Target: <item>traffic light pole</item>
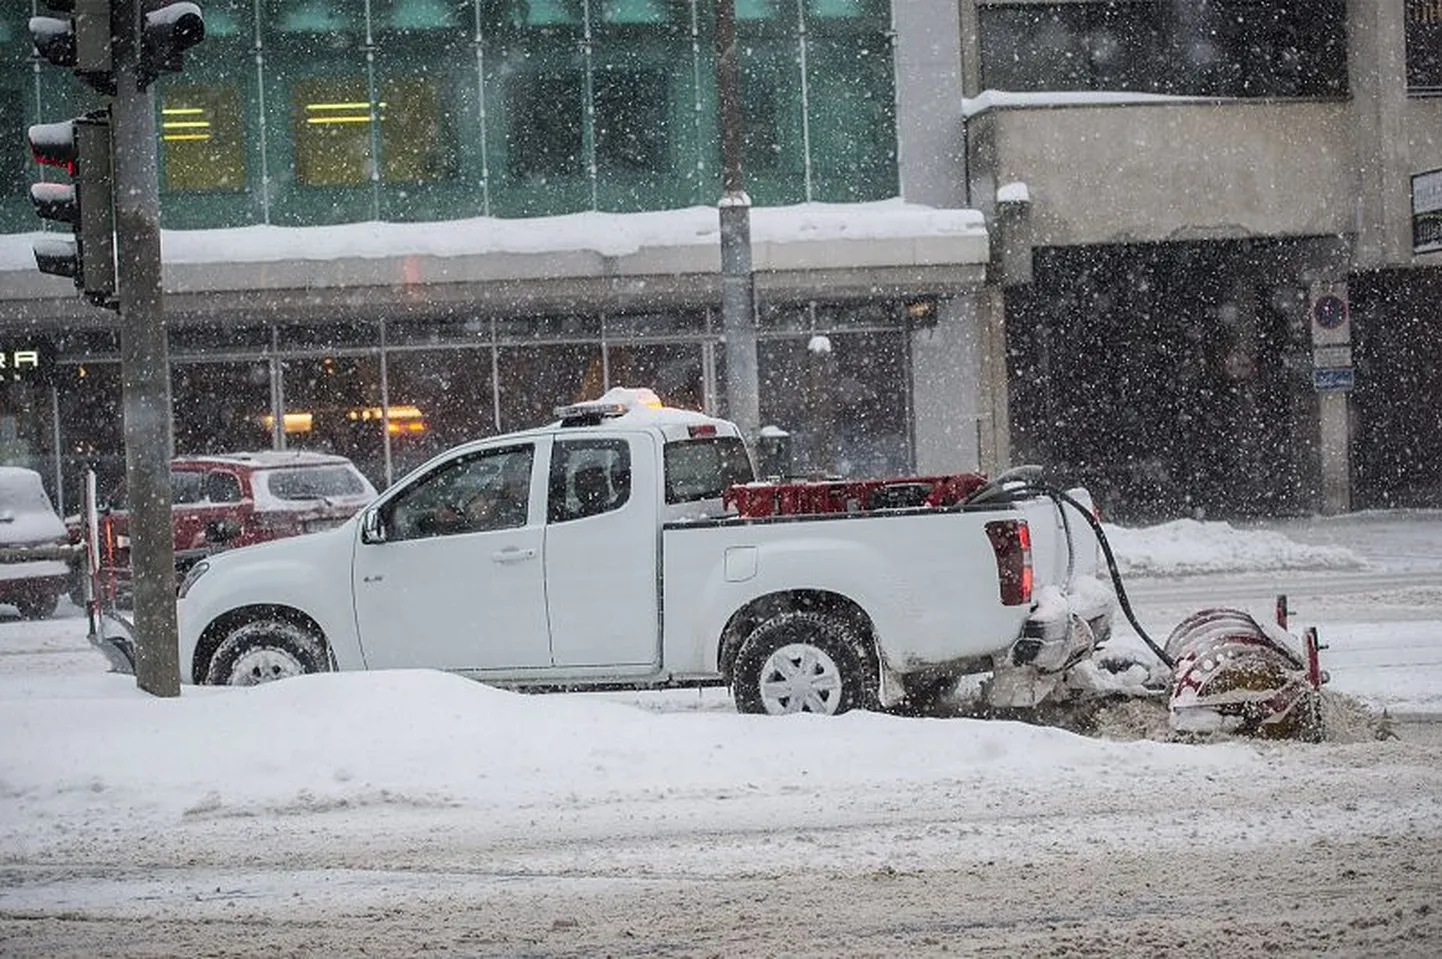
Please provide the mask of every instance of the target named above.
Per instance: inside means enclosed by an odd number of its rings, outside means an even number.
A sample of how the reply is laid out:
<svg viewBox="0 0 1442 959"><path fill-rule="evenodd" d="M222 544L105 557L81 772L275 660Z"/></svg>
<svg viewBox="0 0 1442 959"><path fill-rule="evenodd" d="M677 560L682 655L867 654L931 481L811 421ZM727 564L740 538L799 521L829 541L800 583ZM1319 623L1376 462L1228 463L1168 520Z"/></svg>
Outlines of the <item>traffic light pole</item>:
<svg viewBox="0 0 1442 959"><path fill-rule="evenodd" d="M163 314L154 96L141 76L142 5L139 0L112 0L112 52L116 84L112 115L115 221L120 314L124 428L134 599L137 686L156 696L178 696L180 678L169 464L172 448L168 346Z"/></svg>
<svg viewBox="0 0 1442 959"><path fill-rule="evenodd" d="M736 423L746 441L754 443L759 432L759 388L756 314L750 222L750 201L742 182L742 119L740 106L738 52L735 31L734 0L718 0L716 7L716 48L718 101L721 138L723 193L719 206L722 328L725 340L727 417Z"/></svg>

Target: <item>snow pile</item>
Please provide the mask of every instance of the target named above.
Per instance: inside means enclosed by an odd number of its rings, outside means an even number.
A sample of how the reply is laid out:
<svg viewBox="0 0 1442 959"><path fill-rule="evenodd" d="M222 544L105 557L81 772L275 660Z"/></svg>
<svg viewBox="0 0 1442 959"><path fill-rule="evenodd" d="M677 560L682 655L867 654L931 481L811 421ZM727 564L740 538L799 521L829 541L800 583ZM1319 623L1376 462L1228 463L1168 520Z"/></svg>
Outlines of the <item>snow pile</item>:
<svg viewBox="0 0 1442 959"><path fill-rule="evenodd" d="M1090 741L1056 729L963 720L910 720L872 713L778 718L709 712L658 714L606 699L579 695L526 696L429 670L312 675L248 689L186 688L179 699L154 699L136 689L133 678L114 675L0 676L0 847L14 847L38 818L82 819L97 828L121 819L128 830L191 819L300 813L379 806L419 809L464 808L468 815L625 807L626 803L808 794L846 796L868 783L887 782L899 793L940 783L1062 785L1080 777L1102 781L1141 774L1235 768L1260 760L1242 747L1202 752L1175 744Z"/></svg>
<svg viewBox="0 0 1442 959"><path fill-rule="evenodd" d="M1300 544L1280 533L1268 530L1240 530L1224 522L1205 522L1183 519L1151 527L1134 528L1106 525L1105 530L1123 576L1173 576L1203 574L1262 572L1289 570L1357 570L1369 568L1368 561L1346 547Z"/></svg>

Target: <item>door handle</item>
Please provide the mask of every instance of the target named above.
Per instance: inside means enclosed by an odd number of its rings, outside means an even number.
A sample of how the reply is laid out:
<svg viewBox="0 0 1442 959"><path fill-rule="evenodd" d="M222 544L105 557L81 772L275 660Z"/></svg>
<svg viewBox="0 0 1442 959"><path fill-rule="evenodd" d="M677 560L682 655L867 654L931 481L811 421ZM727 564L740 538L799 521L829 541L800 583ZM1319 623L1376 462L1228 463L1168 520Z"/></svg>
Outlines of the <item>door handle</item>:
<svg viewBox="0 0 1442 959"><path fill-rule="evenodd" d="M525 548L509 547L509 548L493 553L491 558L498 563L512 563L524 561L534 558L538 552L533 548Z"/></svg>

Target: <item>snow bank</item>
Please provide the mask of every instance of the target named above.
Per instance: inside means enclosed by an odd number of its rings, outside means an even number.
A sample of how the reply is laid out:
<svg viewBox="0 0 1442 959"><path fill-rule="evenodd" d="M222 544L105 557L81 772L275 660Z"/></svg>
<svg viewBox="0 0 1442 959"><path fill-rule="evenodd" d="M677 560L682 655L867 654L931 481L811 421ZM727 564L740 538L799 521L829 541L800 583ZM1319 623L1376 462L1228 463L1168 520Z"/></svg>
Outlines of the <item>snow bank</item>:
<svg viewBox="0 0 1442 959"><path fill-rule="evenodd" d="M0 824L0 846L16 842L13 830L40 818L83 819L94 827L121 816L129 829L192 818L294 814L373 806L471 810L578 809L640 801L804 792L843 797L862 783L891 782L900 795L915 783L1064 783L1082 777L1103 782L1149 770L1169 772L1261 762L1255 753L1240 747L1201 751L1179 745L1096 741L1029 725L963 720L917 721L865 712L833 718L802 716L781 718L698 712L661 715L598 696L513 694L440 672L414 670L308 676L248 689L186 688L179 699L154 699L136 689L133 678L105 674L0 678Z"/></svg>
<svg viewBox="0 0 1442 959"><path fill-rule="evenodd" d="M1205 522L1183 519L1151 527L1133 528L1105 525L1104 529L1124 576L1175 576L1214 573L1235 573L1288 570L1356 570L1368 568L1368 561L1345 547L1300 544L1276 531L1238 529L1225 522Z"/></svg>

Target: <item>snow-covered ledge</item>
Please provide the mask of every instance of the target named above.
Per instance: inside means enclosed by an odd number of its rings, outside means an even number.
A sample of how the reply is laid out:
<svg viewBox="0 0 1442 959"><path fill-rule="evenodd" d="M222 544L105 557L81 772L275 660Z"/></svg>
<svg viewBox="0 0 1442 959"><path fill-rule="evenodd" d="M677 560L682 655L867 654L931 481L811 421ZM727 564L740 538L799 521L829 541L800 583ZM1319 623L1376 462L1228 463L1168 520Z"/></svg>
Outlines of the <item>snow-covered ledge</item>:
<svg viewBox="0 0 1442 959"><path fill-rule="evenodd" d="M626 214L593 212L523 219L482 218L422 223L365 223L309 227L258 226L211 230L167 231L163 234L164 286L171 293L372 287L600 278L615 279L719 273L719 217L711 206L675 210ZM785 207L758 207L752 210L753 264L758 273L964 266L984 267L988 258L988 238L982 213L968 209L938 209L892 200L857 204L808 204ZM0 237L0 299L64 296L69 283L40 275L34 268L31 233Z"/></svg>

